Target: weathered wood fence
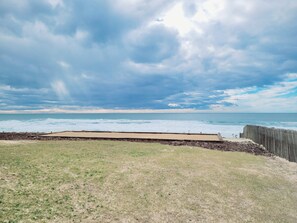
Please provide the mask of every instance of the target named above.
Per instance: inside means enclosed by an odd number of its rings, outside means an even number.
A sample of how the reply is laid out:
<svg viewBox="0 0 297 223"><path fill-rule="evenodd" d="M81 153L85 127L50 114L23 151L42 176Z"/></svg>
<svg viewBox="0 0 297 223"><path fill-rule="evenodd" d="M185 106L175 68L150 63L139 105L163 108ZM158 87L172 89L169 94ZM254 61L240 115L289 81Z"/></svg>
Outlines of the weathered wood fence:
<svg viewBox="0 0 297 223"><path fill-rule="evenodd" d="M263 145L269 152L293 162L297 162L297 131L291 130L280 129L263 127L261 126L256 126L248 125L244 127L243 134L241 134L241 138L248 138L259 144Z"/></svg>

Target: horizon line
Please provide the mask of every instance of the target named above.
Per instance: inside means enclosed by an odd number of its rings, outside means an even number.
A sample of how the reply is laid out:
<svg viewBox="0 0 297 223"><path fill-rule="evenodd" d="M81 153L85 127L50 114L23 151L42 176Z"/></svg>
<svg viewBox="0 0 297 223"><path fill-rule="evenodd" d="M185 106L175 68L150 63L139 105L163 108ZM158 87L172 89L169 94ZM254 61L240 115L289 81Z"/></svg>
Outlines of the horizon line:
<svg viewBox="0 0 297 223"><path fill-rule="evenodd" d="M278 112L256 111L246 111L214 110L208 110L186 109L73 109L47 109L31 110L28 109L24 110L0 110L0 114L96 114L113 113L118 114L123 113L144 113L142 114L151 113L190 113L244 113L276 113L293 114L297 113L297 111L295 112Z"/></svg>

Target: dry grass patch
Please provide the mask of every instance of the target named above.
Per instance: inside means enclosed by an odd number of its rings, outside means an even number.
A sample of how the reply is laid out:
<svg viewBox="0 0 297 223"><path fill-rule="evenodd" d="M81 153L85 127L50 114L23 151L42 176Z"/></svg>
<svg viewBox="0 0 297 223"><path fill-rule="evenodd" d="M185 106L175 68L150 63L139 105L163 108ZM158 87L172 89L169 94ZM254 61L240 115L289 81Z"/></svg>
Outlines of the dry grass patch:
<svg viewBox="0 0 297 223"><path fill-rule="evenodd" d="M297 165L281 159L257 156L244 153L232 152L224 152L188 147L175 147L167 145L123 142L101 141L49 141L29 144L0 144L0 222L133 222L297 222Z"/></svg>

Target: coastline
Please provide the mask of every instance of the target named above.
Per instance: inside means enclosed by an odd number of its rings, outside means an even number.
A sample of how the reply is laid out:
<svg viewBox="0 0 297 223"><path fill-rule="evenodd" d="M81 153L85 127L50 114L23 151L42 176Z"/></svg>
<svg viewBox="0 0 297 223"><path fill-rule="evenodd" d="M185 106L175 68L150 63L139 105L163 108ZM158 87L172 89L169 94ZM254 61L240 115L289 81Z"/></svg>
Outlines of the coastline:
<svg viewBox="0 0 297 223"><path fill-rule="evenodd" d="M240 134L246 125L256 125L288 129L297 130L297 114L243 114L235 113L231 114L205 113L164 113L160 114L152 113L136 113L132 114L122 113L107 113L103 114L5 114L0 115L0 131L9 132L46 132L79 131L83 130L90 131L106 131L129 132L150 132L179 133L206 133L215 134L220 133L223 137L234 138Z"/></svg>

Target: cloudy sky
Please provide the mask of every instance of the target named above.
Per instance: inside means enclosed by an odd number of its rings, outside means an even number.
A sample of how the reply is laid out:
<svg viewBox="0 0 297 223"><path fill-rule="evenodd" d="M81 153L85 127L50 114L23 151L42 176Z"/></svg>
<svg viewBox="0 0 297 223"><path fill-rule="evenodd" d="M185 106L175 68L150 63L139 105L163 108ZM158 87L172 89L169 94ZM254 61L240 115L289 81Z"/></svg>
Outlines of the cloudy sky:
<svg viewBox="0 0 297 223"><path fill-rule="evenodd" d="M66 109L71 110L84 109L191 109L209 111L258 112L297 112L297 0L251 0L247 1L237 0L103 0L85 1L81 0L0 0L0 110L45 110Z"/></svg>

